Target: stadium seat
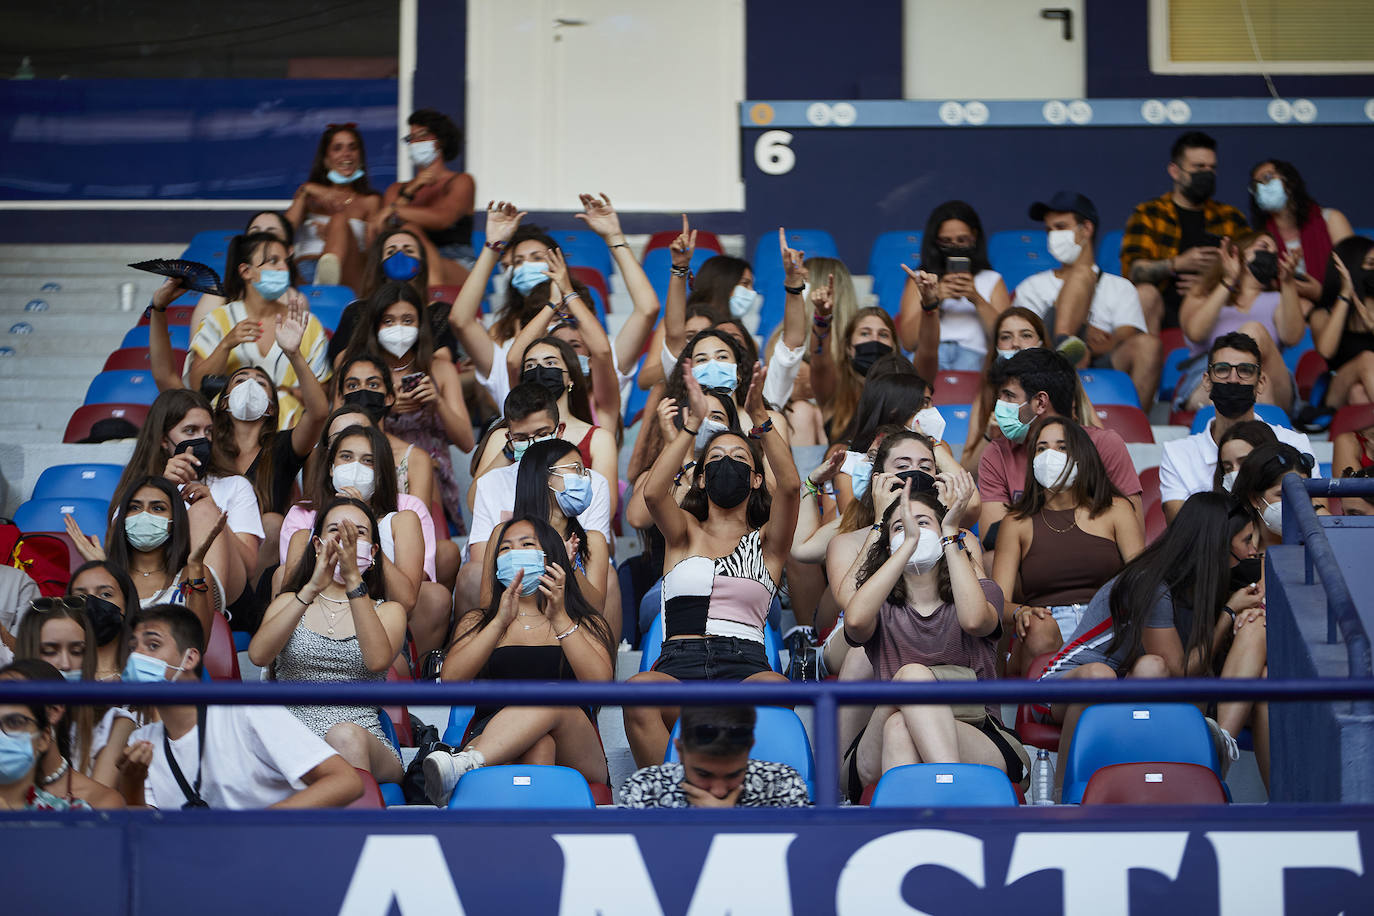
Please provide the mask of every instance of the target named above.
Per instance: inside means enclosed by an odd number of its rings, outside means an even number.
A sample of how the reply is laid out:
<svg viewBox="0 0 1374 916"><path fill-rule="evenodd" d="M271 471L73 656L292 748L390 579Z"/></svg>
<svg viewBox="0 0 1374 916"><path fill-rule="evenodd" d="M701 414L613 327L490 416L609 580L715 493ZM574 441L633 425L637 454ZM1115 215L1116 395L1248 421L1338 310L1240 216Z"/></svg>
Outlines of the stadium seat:
<svg viewBox="0 0 1374 916"><path fill-rule="evenodd" d="M992 234L988 240L987 251L994 270L1001 274L1009 294L1023 280L1036 273L1056 267L1058 262L1048 253L1046 231L1041 229L1005 231Z"/></svg>
<svg viewBox="0 0 1374 916"><path fill-rule="evenodd" d="M463 748L466 733L475 712L475 706L469 705L456 705L451 707L448 722L441 739L444 743L456 748Z"/></svg>
<svg viewBox="0 0 1374 916"><path fill-rule="evenodd" d="M1159 505L1162 500L1160 488L1160 474L1158 466L1153 466L1140 471L1138 476L1142 486L1142 508L1148 509L1152 505Z"/></svg>
<svg viewBox="0 0 1374 916"><path fill-rule="evenodd" d="M212 613L211 630L203 660L205 669L213 680L237 681L242 680L233 635L226 619L220 613Z"/></svg>
<svg viewBox="0 0 1374 916"><path fill-rule="evenodd" d="M661 654L662 644L662 617L655 613L643 638L641 646L640 672L649 670ZM764 627L764 641L765 653L772 670L781 673L783 669L780 660L781 638L770 623ZM641 614L646 602L651 602L651 607L657 607L660 602L662 583L660 579L646 594L641 605ZM780 608L780 598L774 597L774 606L770 611L770 617L775 617Z"/></svg>
<svg viewBox="0 0 1374 916"><path fill-rule="evenodd" d="M596 286L588 286L588 292L592 300L591 308L599 322L606 328L607 323L607 304L600 291Z"/></svg>
<svg viewBox="0 0 1374 916"><path fill-rule="evenodd" d="M1154 443L1155 440L1149 418L1141 408L1135 406L1094 401L1094 409L1103 426L1120 434L1123 440L1128 443Z"/></svg>
<svg viewBox="0 0 1374 916"><path fill-rule="evenodd" d="M645 272L658 297L661 304L666 303L667 294L670 280L670 271L672 262L671 253L667 248L656 248L646 253L642 265ZM716 254L699 246L694 251L690 264L690 268L693 274L699 271L702 265Z"/></svg>
<svg viewBox="0 0 1374 916"><path fill-rule="evenodd" d="M171 305L165 310L169 326L182 325L189 325L195 309L195 305ZM145 313L139 320L138 325L150 325L150 317ZM202 294L194 293L197 298Z"/></svg>
<svg viewBox="0 0 1374 916"><path fill-rule="evenodd" d="M1062 727L1051 722L1041 722L1037 720L1032 704L1022 704L1018 706L1015 722L1015 731L1025 744L1057 753L1059 749ZM1033 659L1027 669L1025 677L1030 681L1038 680L1054 657L1054 653L1045 653Z"/></svg>
<svg viewBox="0 0 1374 916"><path fill-rule="evenodd" d="M643 253L642 262L651 252L662 249L668 249L680 234L680 230L667 230L653 233L648 239ZM715 233L704 230L697 230L696 244L694 252L706 251L708 257L723 253L723 248L718 237Z"/></svg>
<svg viewBox="0 0 1374 916"><path fill-rule="evenodd" d="M1162 503L1155 503L1146 510L1144 520L1145 526L1146 546L1155 542L1164 532L1167 526L1167 520L1163 512Z"/></svg>
<svg viewBox="0 0 1374 916"><path fill-rule="evenodd" d="M1135 762L1110 765L1098 769L1089 780L1082 797L1081 804L1227 804L1225 787L1210 768L1198 764L1171 762Z"/></svg>
<svg viewBox="0 0 1374 916"><path fill-rule="evenodd" d="M569 270L572 279L599 293L602 298L605 310L609 311L610 292L606 277L599 271L594 268L588 267L572 266Z"/></svg>
<svg viewBox="0 0 1374 916"><path fill-rule="evenodd" d="M455 301L457 296L462 289L461 285L436 285L428 287L429 295L431 301L440 301L451 305Z"/></svg>
<svg viewBox="0 0 1374 916"><path fill-rule="evenodd" d="M484 767L470 771L460 778L448 804L449 809L498 809L521 808L552 809L586 809L595 807L595 802L586 780L577 770L561 766L508 765Z"/></svg>
<svg viewBox="0 0 1374 916"><path fill-rule="evenodd" d="M1188 346L1188 342L1181 328L1177 327L1165 328L1161 330L1160 335L1161 343L1166 353L1178 348Z"/></svg>
<svg viewBox="0 0 1374 916"><path fill-rule="evenodd" d="M145 348L149 346L149 326L140 324L133 327L125 334L120 345L121 348ZM191 330L188 325L170 325L168 330L171 346L175 349L188 350L191 337Z"/></svg>
<svg viewBox="0 0 1374 916"><path fill-rule="evenodd" d="M759 314L758 337L765 340L782 320L785 297L783 288L784 274L776 232L766 232L755 242L753 265L754 287L764 298ZM790 248L801 251L807 258L818 256L839 258L838 248L829 232L817 229L788 229L787 242Z"/></svg>
<svg viewBox="0 0 1374 916"><path fill-rule="evenodd" d="M569 266L586 267L598 270L604 277L609 278L613 271L613 259L604 241L593 231L585 229L549 232L561 250Z"/></svg>
<svg viewBox="0 0 1374 916"><path fill-rule="evenodd" d="M115 350L107 358L102 371L129 371L150 372L150 350L146 347L132 347ZM185 362L188 351L180 349L172 349L172 365L179 373Z"/></svg>
<svg viewBox="0 0 1374 916"><path fill-rule="evenodd" d="M1339 409L1332 421L1329 431L1330 438L1334 440L1339 435L1360 430L1374 426L1374 404L1364 404L1362 405L1348 405Z"/></svg>
<svg viewBox="0 0 1374 916"><path fill-rule="evenodd" d="M896 315L900 302L900 298L908 276L900 267L905 264L914 268L920 264L921 258L920 252L923 234L921 230L893 230L881 234L875 239L870 252L867 270L873 279L873 293L878 297L879 305L892 314Z"/></svg>
<svg viewBox="0 0 1374 916"><path fill-rule="evenodd" d="M1196 415L1196 411L1182 410L1171 410L1168 425L1191 427L1191 426Z"/></svg>
<svg viewBox="0 0 1374 916"><path fill-rule="evenodd" d="M112 402L86 405L78 408L71 417L64 433L63 443L76 443L90 436L92 426L99 421L107 419L125 419L136 427L141 427L147 415L148 404L124 402Z"/></svg>
<svg viewBox="0 0 1374 916"><path fill-rule="evenodd" d="M1314 349L1303 353L1298 361L1295 373L1297 387L1299 395L1303 401L1308 401L1311 396L1315 385L1321 376L1329 370L1328 362Z"/></svg>
<svg viewBox="0 0 1374 916"><path fill-rule="evenodd" d="M1124 372L1112 369L1087 369L1078 372L1084 390L1088 398L1094 405L1107 404L1133 406L1140 409L1139 397L1130 376Z"/></svg>
<svg viewBox="0 0 1374 916"><path fill-rule="evenodd" d="M1257 403L1254 407L1256 418L1275 426L1292 429L1292 424L1286 412L1276 405ZM1191 423L1190 432L1194 434L1204 431L1209 423L1215 416L1215 406L1209 403L1205 405L1196 412Z"/></svg>
<svg viewBox="0 0 1374 916"><path fill-rule="evenodd" d="M1283 360L1290 373L1296 373L1301 358L1307 353L1315 350L1315 344L1310 327L1306 327L1302 338L1294 345L1282 349Z"/></svg>
<svg viewBox="0 0 1374 916"><path fill-rule="evenodd" d="M1158 703L1154 704L1104 704L1089 706L1081 715L1067 752L1060 755L1063 778L1062 800L1066 804L1080 804L1089 779L1101 767L1119 763L1163 761L1200 764L1220 775L1219 762L1209 727L1197 707L1187 703Z"/></svg>
<svg viewBox="0 0 1374 916"><path fill-rule="evenodd" d="M1159 391L1159 400L1168 402L1173 396L1182 375L1180 364L1190 357L1190 351L1184 346L1168 350L1162 367Z"/></svg>
<svg viewBox="0 0 1374 916"><path fill-rule="evenodd" d="M197 261L211 267L218 274L223 271L227 258L227 251L230 240L240 233L236 230L206 230L197 233L180 257L187 260Z"/></svg>
<svg viewBox="0 0 1374 916"><path fill-rule="evenodd" d="M1124 234L1124 230L1115 230L1100 236L1096 256L1096 263L1103 272L1120 275L1121 271L1120 252Z"/></svg>
<svg viewBox="0 0 1374 916"><path fill-rule="evenodd" d="M1019 804L1014 788L1005 773L993 766L961 763L922 763L894 767L883 774L876 786L870 802L872 807L938 807L1015 806Z"/></svg>
<svg viewBox="0 0 1374 916"><path fill-rule="evenodd" d="M976 399L982 384L982 373L977 371L942 370L937 373L932 381L935 393L933 400L937 406L970 404Z"/></svg>
<svg viewBox="0 0 1374 916"><path fill-rule="evenodd" d="M961 455L968 433L972 407L968 404L942 404L939 411L946 422L946 427L943 434L943 439L949 446L954 455Z"/></svg>
<svg viewBox="0 0 1374 916"><path fill-rule="evenodd" d="M126 371L109 371L98 373L90 383L83 404L122 403L138 403L151 405L159 392L151 372Z"/></svg>
<svg viewBox="0 0 1374 916"><path fill-rule="evenodd" d="M381 707L379 711L384 723L383 730L387 730L386 722L389 720L391 727L389 735L398 749L415 746L413 731L411 726L409 710L405 705L390 705ZM397 674L394 666L387 668L386 682L398 682L403 679Z"/></svg>
<svg viewBox="0 0 1374 916"><path fill-rule="evenodd" d="M84 533L97 535L103 538L107 528L109 500L70 497L29 499L14 511L13 520L22 533L44 532L65 532L66 528L63 515L71 514Z"/></svg>
<svg viewBox="0 0 1374 916"><path fill-rule="evenodd" d="M355 767L354 768L363 784L363 795L344 807L354 809L382 809L387 807L382 795L381 788L371 773L367 770Z"/></svg>
<svg viewBox="0 0 1374 916"><path fill-rule="evenodd" d="M85 498L102 500L107 503L113 498L116 488L124 470L124 466L112 464L68 464L50 466L43 471L36 482L31 498L35 499L52 498Z"/></svg>
<svg viewBox="0 0 1374 916"><path fill-rule="evenodd" d="M637 382L637 376L644 363L645 358L641 357L634 371L635 381L629 386L629 395L624 406L623 422L626 428L632 426L639 418L647 403L650 392L640 388Z"/></svg>
<svg viewBox="0 0 1374 916"><path fill-rule="evenodd" d="M356 297L352 289L346 286L301 286L300 291L306 296L310 311L330 333L336 330L343 311Z"/></svg>
<svg viewBox="0 0 1374 916"><path fill-rule="evenodd" d="M753 747L750 753L752 759L782 763L793 767L804 780L809 794L814 798L814 760L810 743L803 723L794 711L783 707L760 706L756 708L757 717ZM674 726L664 758L665 762L676 762L679 758L675 743L680 734L680 722Z"/></svg>

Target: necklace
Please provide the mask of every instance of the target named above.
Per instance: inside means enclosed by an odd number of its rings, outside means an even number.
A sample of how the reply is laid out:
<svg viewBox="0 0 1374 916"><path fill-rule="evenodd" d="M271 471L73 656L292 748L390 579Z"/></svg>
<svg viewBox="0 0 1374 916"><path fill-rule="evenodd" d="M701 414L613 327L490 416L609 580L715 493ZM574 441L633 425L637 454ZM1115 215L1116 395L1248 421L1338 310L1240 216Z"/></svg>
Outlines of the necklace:
<svg viewBox="0 0 1374 916"><path fill-rule="evenodd" d="M1077 527L1076 513L1076 509L1066 510L1051 510L1047 508L1042 513L1042 520L1046 526L1050 530L1056 533L1065 533ZM1067 511L1071 513L1071 522L1069 526L1063 529L1056 528L1053 524L1050 523L1048 513L1052 511Z"/></svg>
<svg viewBox="0 0 1374 916"><path fill-rule="evenodd" d="M522 624L522 629L527 631L535 629L544 624L548 623L548 619L544 615L539 613L529 614L525 614L517 612L517 617L532 618L540 618L540 623L532 624Z"/></svg>
<svg viewBox="0 0 1374 916"><path fill-rule="evenodd" d="M147 571L138 570L139 574L145 578L154 574L165 574L166 572L165 567Z"/></svg>
<svg viewBox="0 0 1374 916"><path fill-rule="evenodd" d="M335 623L346 613L351 613L343 610L332 612L324 605L319 605L320 611L326 622L327 634L331 636L335 634ZM324 601L348 606L349 602L346 600L341 602L337 599L332 599L320 594L315 597L324 599Z"/></svg>
<svg viewBox="0 0 1374 916"><path fill-rule="evenodd" d="M69 761L64 757L62 757L60 766L52 773L44 776L40 778L40 784L46 786L55 782L63 776L69 769Z"/></svg>

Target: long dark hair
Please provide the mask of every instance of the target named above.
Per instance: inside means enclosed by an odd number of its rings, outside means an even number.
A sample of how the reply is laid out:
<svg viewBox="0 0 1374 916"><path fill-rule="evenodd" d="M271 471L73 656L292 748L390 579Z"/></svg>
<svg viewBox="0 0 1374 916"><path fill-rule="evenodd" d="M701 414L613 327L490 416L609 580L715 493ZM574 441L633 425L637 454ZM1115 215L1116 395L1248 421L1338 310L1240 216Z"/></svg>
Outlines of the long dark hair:
<svg viewBox="0 0 1374 916"><path fill-rule="evenodd" d="M381 538L378 529L378 517L366 503L347 497L339 497L328 502L323 510L316 513L311 536L302 558L290 572L282 587L283 592L299 592L311 579L317 559L316 539L321 538L329 515L334 509L344 505L355 507L366 514L370 528L370 541L378 551L370 568L361 574L369 596L374 598L383 597L385 588L382 567Z"/></svg>
<svg viewBox="0 0 1374 916"><path fill-rule="evenodd" d="M1365 256L1374 245L1374 240L1364 236L1356 235L1347 238L1332 246L1333 257L1325 264L1323 285L1317 307L1329 309L1333 307L1342 290L1343 281L1334 259L1338 256L1350 272L1355 296L1364 297L1362 282L1365 271L1362 266ZM1351 327L1358 318L1358 312L1352 308L1348 312L1347 327ZM1307 271L1315 277L1319 265L1308 264Z"/></svg>
<svg viewBox="0 0 1374 916"><path fill-rule="evenodd" d="M570 454L580 455L577 446L561 438L531 444L523 454L519 463L515 488L515 497L512 515L517 518L542 517L546 519L554 512L561 512L549 484L552 467ZM566 517L568 535L577 535L579 542L578 555L585 564L589 556L586 531L576 516Z"/></svg>
<svg viewBox="0 0 1374 916"><path fill-rule="evenodd" d="M666 372L664 395L680 403L686 402L686 389L682 364L684 360L690 361L691 355L699 342L705 339L717 339L723 341L736 360L736 386L733 395L737 405L742 406L745 400L752 375L753 363L749 361L746 351L732 335L713 326L697 333L688 342L670 370Z"/></svg>
<svg viewBox="0 0 1374 916"><path fill-rule="evenodd" d="M1127 649L1120 668L1127 671L1144 652L1143 636L1148 618L1161 598L1167 597L1172 605L1175 625L1182 638L1185 659L1200 651L1204 661L1204 670L1211 670L1212 640L1217 617L1230 594L1231 538L1248 524L1255 524L1255 514L1247 504L1238 504L1224 494L1203 491L1190 496L1161 537L1126 564L1110 588L1109 603L1115 636L1106 654L1113 655L1123 648Z"/></svg>
<svg viewBox="0 0 1374 916"><path fill-rule="evenodd" d="M110 574L120 591L124 601L124 614L126 618L141 605L136 587L126 569L108 560L87 561L73 571L66 593L72 595L72 583L86 571L98 568ZM121 643L121 655L125 648Z"/></svg>
<svg viewBox="0 0 1374 916"><path fill-rule="evenodd" d="M412 306L416 314L417 337L414 346L413 369L429 373L433 360L433 334L427 311L420 295L410 283L387 280L366 300L345 352L345 358L367 354L377 354L381 349L377 335L386 312L396 303L403 301ZM388 374L388 365L384 362L377 365Z"/></svg>
<svg viewBox="0 0 1374 916"><path fill-rule="evenodd" d="M704 523L709 515L709 501L704 486L705 471L707 466L703 459L718 438L725 436L732 436L742 440L748 448L754 464L754 472L763 476L765 471L763 453L757 441L734 431L726 430L717 433L709 439L700 451L700 456L694 471L691 488L682 498L680 507ZM771 495L768 491L766 477L758 488L751 490L747 499L746 522L750 530L762 528L768 521L771 508Z"/></svg>
<svg viewBox="0 0 1374 916"><path fill-rule="evenodd" d="M937 243L940 226L948 220L958 220L967 224L975 235L974 251L970 256L972 273L992 269L987 254L987 238L978 215L971 205L961 200L951 200L938 205L931 213L925 226L921 247L921 269L941 275L946 272L946 256Z"/></svg>
<svg viewBox="0 0 1374 916"><path fill-rule="evenodd" d="M1043 510L1049 494L1034 475L1033 460L1036 454L1035 446L1043 430L1055 424L1061 425L1064 432L1067 459L1077 470L1076 480L1068 489L1072 495L1074 506L1087 508L1092 519L1111 508L1114 498L1123 495L1112 483L1099 454L1088 434L1071 418L1048 414L1037 418L1029 428L1026 439L1028 453L1023 490L1020 497L1008 509L1018 518L1030 518Z"/></svg>
<svg viewBox="0 0 1374 916"><path fill-rule="evenodd" d="M882 437L874 458L872 474L882 473L891 450L903 442L911 441L919 443L930 451L933 459L935 452L935 444L929 437L906 428L894 425L879 428L874 438ZM852 500L841 517L840 532L849 532L872 526L875 521L875 510L873 502L873 488L870 484L862 498Z"/></svg>
<svg viewBox="0 0 1374 916"><path fill-rule="evenodd" d="M181 388L163 391L156 397L140 430L132 455L127 464L116 489L122 492L132 481L150 476L160 477L172 455L163 445L163 441L192 409L204 409L213 421L214 412L208 400L200 393L190 389ZM218 436L212 436L211 463L204 473L219 476L232 476L236 474L233 463L226 456Z"/></svg>
<svg viewBox="0 0 1374 916"><path fill-rule="evenodd" d="M864 386L854 416L842 439L849 441L849 451L867 452L879 427L889 425L904 426L911 417L924 408L931 393L930 384L913 372L889 372L874 378L870 369L870 375Z"/></svg>
<svg viewBox="0 0 1374 916"><path fill-rule="evenodd" d="M492 583L492 591L488 605L481 609L481 617L470 629L454 638L455 643L470 633L483 629L496 618L506 587L495 574L495 565L500 543L510 526L522 522L530 524L544 554L546 563L560 566L565 574L564 597L565 611L573 622L592 631L614 661L615 653L610 630L604 618L587 600L580 590L564 542L556 530L541 515L517 516L502 524L497 530L495 541L497 548L488 552L487 573ZM542 610L545 599L541 594L535 596Z"/></svg>
<svg viewBox="0 0 1374 916"><path fill-rule="evenodd" d="M119 490L112 504L113 513L106 535L105 549L108 561L125 570L130 569L133 549L129 543L124 528L128 513L128 507L138 490L144 487L151 487L161 492L168 501L171 514L171 521L168 540L159 548L164 558L164 567L170 577L185 566L190 553L189 522L183 499L175 485L163 477L150 475L135 479ZM126 615L131 609L126 607Z"/></svg>
<svg viewBox="0 0 1374 916"><path fill-rule="evenodd" d="M245 225L244 234L250 234L252 226L259 216L270 215L276 218L283 233L282 239L290 252L294 244L295 229L282 211L273 210L263 210L253 214Z"/></svg>
<svg viewBox="0 0 1374 916"><path fill-rule="evenodd" d="M1314 215L1321 219L1321 214L1313 212L1315 202L1307 190L1305 182L1296 167L1291 162L1269 158L1261 160L1251 167L1247 175L1251 176L1265 164L1271 164L1282 180L1287 192L1288 205L1299 227L1305 226ZM1250 225L1259 228L1266 226L1272 215L1259 206L1254 194L1255 180L1251 177L1248 181L1250 208ZM1309 265L1309 271L1317 270L1317 265Z"/></svg>
<svg viewBox="0 0 1374 916"><path fill-rule="evenodd" d="M395 235L402 234L409 236L416 241L417 252L415 256L420 263L415 276L405 283L414 288L424 302L429 299L428 282L428 266L426 252L423 242L414 231L403 228L397 228L380 233L367 250L360 294L363 299L369 298L382 285L390 281L383 269L384 251L386 245Z"/></svg>
<svg viewBox="0 0 1374 916"><path fill-rule="evenodd" d="M331 124L326 127L320 138L309 175L308 181L329 186L335 186L328 178L328 169L325 164L325 158L332 140L338 133L347 132L353 135L358 147L359 172L365 172L367 164L364 139L354 125L346 124ZM367 175L363 174L351 182L338 187L347 187L356 194L363 195L377 194L370 184Z"/></svg>
<svg viewBox="0 0 1374 916"><path fill-rule="evenodd" d="M262 419L257 440L258 453L255 472L252 481L260 513L279 512L283 509L273 503L273 445L277 432L277 418L280 407L276 388L270 376L259 366L244 365L231 374L224 392L219 398L212 416L214 434L211 442L218 443L228 462L235 462L240 455L233 425L235 421L228 409L228 394L236 377L245 373L256 373L266 380L269 403L268 411Z"/></svg>
<svg viewBox="0 0 1374 916"><path fill-rule="evenodd" d="M724 255L717 255L706 260L692 278L692 290L687 300L688 307L699 306L709 309L714 322L718 322L730 317L729 301L734 287L738 285L745 271L751 269L750 263L745 259Z"/></svg>
<svg viewBox="0 0 1374 916"><path fill-rule="evenodd" d="M996 367L1001 359L998 353L997 342L1003 325L1008 318L1016 317L1026 321L1040 338L1041 348L1050 339L1043 321L1037 313L1024 307L1013 305L999 314L995 320L992 331L989 335L987 353L985 357L979 396L985 415L997 399Z"/></svg>
<svg viewBox="0 0 1374 916"><path fill-rule="evenodd" d="M316 453L324 455L324 460L314 462L306 488L309 505L313 508L329 504L340 498L333 487L332 472L340 446L347 438L360 437L366 438L373 453L374 490L371 500L371 509L380 517L398 511L398 484L393 453L386 435L374 426L353 425L345 428L331 439L326 425L316 449Z"/></svg>
<svg viewBox="0 0 1374 916"><path fill-rule="evenodd" d="M1282 478L1285 473L1294 472L1305 478L1310 477L1313 467L1313 459L1287 443L1276 441L1272 443L1257 446L1242 462L1230 495L1236 500L1251 504Z"/></svg>
<svg viewBox="0 0 1374 916"><path fill-rule="evenodd" d="M501 341L513 339L524 325L550 301L551 282L543 281L530 290L529 294L522 294L512 282L508 284L504 299L494 315L489 329L494 340ZM548 234L544 227L532 223L519 226L509 240L505 250L512 256L519 245L527 241L536 241L547 249L562 252L556 241ZM592 301L585 288L574 282L573 287L590 307Z"/></svg>
<svg viewBox="0 0 1374 916"><path fill-rule="evenodd" d="M1221 449L1230 441L1239 440L1249 443L1253 450L1264 445L1277 443L1278 439L1269 425L1261 420L1252 420L1238 423L1228 428L1218 441L1218 458L1214 473L1213 486L1214 491L1224 492L1222 484L1224 477L1220 455Z"/></svg>
<svg viewBox="0 0 1374 916"><path fill-rule="evenodd" d="M840 356L836 356L836 384L832 402L831 429L846 429L851 422L865 382L865 377L858 374L848 356L847 349L860 321L872 317L879 318L891 333L894 352L897 352L898 332L890 314L882 307L868 306L857 309L847 323L839 329L841 345L838 352L845 358L840 363Z"/></svg>
<svg viewBox="0 0 1374 916"><path fill-rule="evenodd" d="M246 295L246 284L238 269L242 264L252 264L259 252L269 244L282 246L291 276L292 284L296 282L295 266L290 244L267 232L258 232L250 234L234 236L229 243L226 255L225 273L222 279L222 286L226 302L241 301Z"/></svg>
<svg viewBox="0 0 1374 916"><path fill-rule="evenodd" d="M569 412L575 417L595 426L596 422L591 413L588 382L581 369L577 354L567 342L557 337L545 336L531 343L522 354L522 377L523 375L523 362L534 347L542 345L550 346L557 350L564 364L570 386L568 394Z"/></svg>
<svg viewBox="0 0 1374 916"><path fill-rule="evenodd" d="M856 576L856 583L861 586L890 558L891 552L888 530L892 520L902 502L900 498L893 501L886 511L879 528L878 537L866 556ZM954 599L947 560L942 554L936 566L938 593L943 603L953 603ZM912 494L910 499L931 509L935 514L937 521L943 522L946 510L934 493L923 492ZM906 606L908 598L903 575L899 577L887 598L893 605ZM904 537L919 537L919 532L905 532Z"/></svg>

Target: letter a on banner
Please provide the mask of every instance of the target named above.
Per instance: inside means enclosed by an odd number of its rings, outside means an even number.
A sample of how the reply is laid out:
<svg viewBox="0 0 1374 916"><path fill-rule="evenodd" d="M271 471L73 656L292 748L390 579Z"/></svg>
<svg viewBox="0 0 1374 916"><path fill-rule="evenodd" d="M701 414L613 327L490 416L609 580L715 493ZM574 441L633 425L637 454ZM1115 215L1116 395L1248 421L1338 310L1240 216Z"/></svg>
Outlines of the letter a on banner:
<svg viewBox="0 0 1374 916"><path fill-rule="evenodd" d="M393 900L399 916L466 916L437 837L430 835L371 835L366 839L338 916L390 916Z"/></svg>

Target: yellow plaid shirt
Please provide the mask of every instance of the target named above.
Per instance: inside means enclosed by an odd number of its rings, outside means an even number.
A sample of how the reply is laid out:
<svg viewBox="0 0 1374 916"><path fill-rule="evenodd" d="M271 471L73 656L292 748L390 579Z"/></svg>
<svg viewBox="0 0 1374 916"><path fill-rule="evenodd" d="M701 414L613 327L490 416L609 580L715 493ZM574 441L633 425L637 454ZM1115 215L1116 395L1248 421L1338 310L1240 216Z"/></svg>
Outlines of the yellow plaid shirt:
<svg viewBox="0 0 1374 916"><path fill-rule="evenodd" d="M1163 260L1180 253L1181 229L1177 207L1169 192L1159 198L1143 202L1136 207L1126 225L1120 254L1121 274L1129 279L1133 263L1138 260ZM1232 206L1209 199L1203 206L1205 231L1220 237L1233 237L1248 228L1247 220L1241 212Z"/></svg>

